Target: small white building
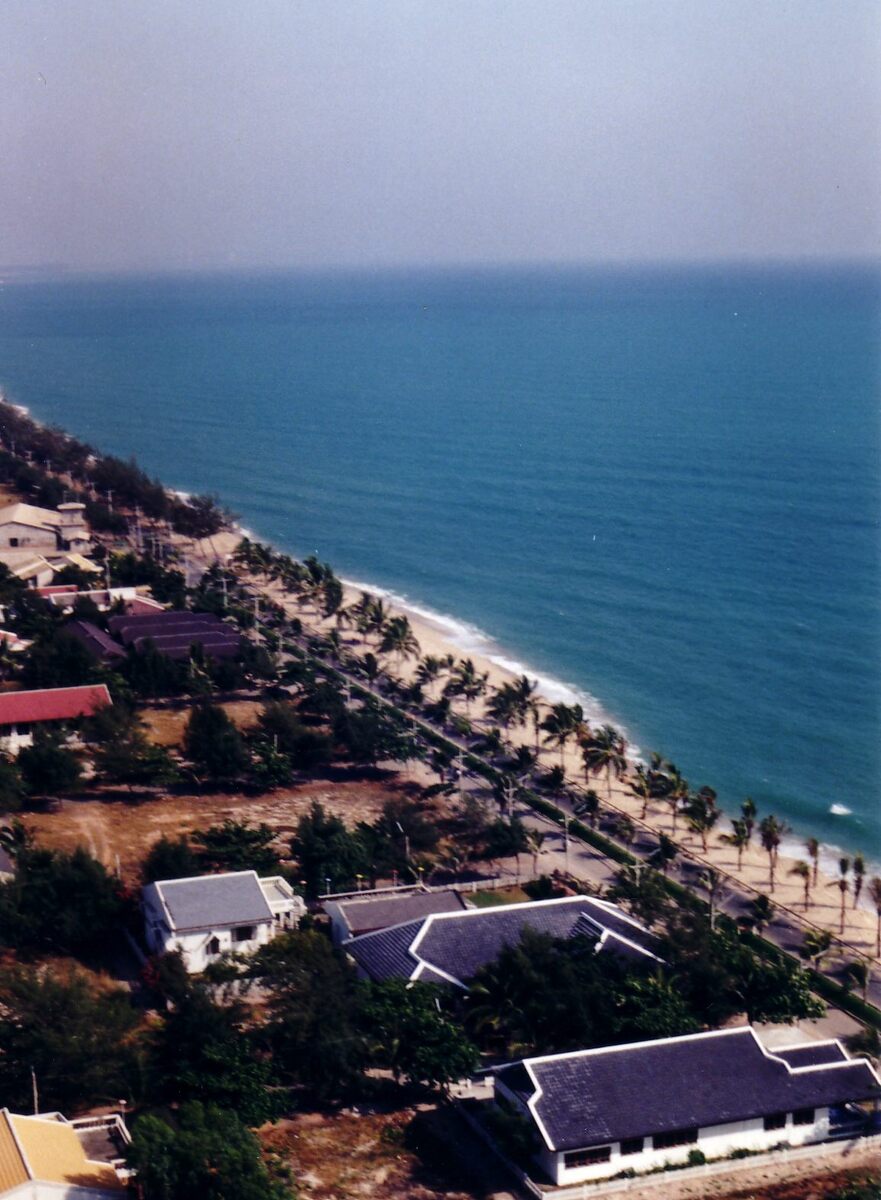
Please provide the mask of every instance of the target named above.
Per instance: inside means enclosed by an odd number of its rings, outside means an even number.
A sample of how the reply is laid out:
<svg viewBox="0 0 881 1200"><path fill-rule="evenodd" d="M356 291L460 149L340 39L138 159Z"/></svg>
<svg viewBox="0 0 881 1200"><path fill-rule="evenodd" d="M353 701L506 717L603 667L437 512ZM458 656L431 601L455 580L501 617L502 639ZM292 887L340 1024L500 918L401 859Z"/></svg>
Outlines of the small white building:
<svg viewBox="0 0 881 1200"><path fill-rule="evenodd" d="M198 973L227 953L251 954L283 930L294 929L305 911L304 902L281 876L261 878L253 870L155 882L141 889L147 946L155 954L180 951L188 972Z"/></svg>
<svg viewBox="0 0 881 1200"><path fill-rule="evenodd" d="M69 551L87 555L91 546L89 529L85 519L85 505L79 502L68 502L58 506L57 511L23 503L13 503L0 508L0 551L22 549L36 550L43 554Z"/></svg>
<svg viewBox="0 0 881 1200"><path fill-rule="evenodd" d="M553 1183L561 1186L610 1177L630 1168L638 1174L670 1164L683 1164L697 1150L708 1159L723 1158L737 1150L758 1151L825 1140L855 1118L847 1106L881 1096L881 1080L865 1060L850 1059L838 1040L766 1049L750 1026L733 1029L532 1058L497 1069L494 1076L496 1105L521 1117L534 1136L536 1162Z"/></svg>

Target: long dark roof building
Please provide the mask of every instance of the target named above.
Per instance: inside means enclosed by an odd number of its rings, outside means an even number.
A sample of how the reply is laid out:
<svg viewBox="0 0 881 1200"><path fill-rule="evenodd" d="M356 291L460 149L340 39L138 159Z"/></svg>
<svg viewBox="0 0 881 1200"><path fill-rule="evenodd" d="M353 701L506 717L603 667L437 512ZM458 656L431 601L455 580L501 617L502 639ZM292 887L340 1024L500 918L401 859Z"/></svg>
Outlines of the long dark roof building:
<svg viewBox="0 0 881 1200"><path fill-rule="evenodd" d="M559 899L435 914L353 938L344 947L365 974L375 980L397 978L448 983L464 988L480 968L496 958L504 947L516 945L527 928L559 939L583 935L597 938L597 949L643 959L657 959L657 940L650 931L609 902L590 897L581 896Z"/></svg>
<svg viewBox="0 0 881 1200"><path fill-rule="evenodd" d="M764 1048L751 1026L734 1029L522 1060L497 1072L498 1081L525 1103L549 1151L564 1151L689 1128L704 1128L761 1117L768 1114L837 1105L881 1095L879 1078L865 1060L851 1060L838 1042L815 1043L776 1051Z"/></svg>
<svg viewBox="0 0 881 1200"><path fill-rule="evenodd" d="M236 629L222 621L214 614L172 610L168 610L139 616L122 615L111 618L108 625L111 635L126 646L140 651L150 644L158 651L173 659L187 658L193 645L199 645L205 654L214 658L233 657L242 647L242 638Z"/></svg>

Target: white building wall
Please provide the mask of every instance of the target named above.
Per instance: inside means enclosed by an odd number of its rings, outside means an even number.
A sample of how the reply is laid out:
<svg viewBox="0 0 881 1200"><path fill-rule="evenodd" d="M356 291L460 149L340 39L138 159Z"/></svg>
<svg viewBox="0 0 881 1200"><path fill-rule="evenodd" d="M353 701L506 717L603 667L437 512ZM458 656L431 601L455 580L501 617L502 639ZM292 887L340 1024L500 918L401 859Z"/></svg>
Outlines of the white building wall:
<svg viewBox="0 0 881 1200"><path fill-rule="evenodd" d="M55 551L58 546L58 537L52 528L42 528L15 522L8 522L0 526L0 549L44 549Z"/></svg>
<svg viewBox="0 0 881 1200"><path fill-rule="evenodd" d="M829 1126L828 1107L815 1110L815 1122L810 1125L793 1125L792 1113L788 1113L786 1127L765 1131L763 1118L699 1128L697 1142L677 1147L655 1150L650 1136L645 1139L645 1148L642 1153L624 1155L620 1154L620 1142L611 1143L611 1156L608 1161L584 1166L566 1168L565 1154L542 1150L536 1157L543 1170L559 1185L570 1184L605 1178L627 1169L642 1172L664 1165L686 1163L691 1150L700 1150L708 1159L723 1158L738 1149L759 1151L770 1149L784 1142L793 1146L821 1140L828 1136Z"/></svg>

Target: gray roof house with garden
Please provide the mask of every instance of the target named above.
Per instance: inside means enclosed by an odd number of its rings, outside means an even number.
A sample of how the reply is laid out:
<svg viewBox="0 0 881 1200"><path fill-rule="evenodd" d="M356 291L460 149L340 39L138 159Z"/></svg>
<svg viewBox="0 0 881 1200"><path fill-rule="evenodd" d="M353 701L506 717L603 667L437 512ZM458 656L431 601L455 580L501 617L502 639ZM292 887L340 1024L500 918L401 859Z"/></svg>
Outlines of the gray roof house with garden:
<svg viewBox="0 0 881 1200"><path fill-rule="evenodd" d="M199 972L226 953L251 954L278 933L296 926L306 909L303 902L282 876L260 878L253 870L152 882L141 889L147 946L154 954L180 952L188 972Z"/></svg>
<svg viewBox="0 0 881 1200"><path fill-rule="evenodd" d="M556 1185L609 1177L629 1168L638 1173L671 1164L727 1157L733 1152L768 1150L782 1143L801 1144L825 1140L844 1127L852 1129L862 1116L852 1106L881 1097L881 1080L866 1060L851 1059L838 1041L812 1042L772 1050L765 1047L752 1027L745 1027L532 1058L498 1068L494 1076L496 1104L533 1134L536 1163Z"/></svg>
<svg viewBox="0 0 881 1200"><path fill-rule="evenodd" d="M457 986L463 989L481 967L494 960L506 946L516 946L526 928L557 938L570 938L581 935L596 939L597 950L643 960L658 960L657 939L646 927L609 902L594 897L578 896L477 909L436 913L370 933L363 934L345 942L345 950L353 958L362 974L376 981L397 978Z"/></svg>

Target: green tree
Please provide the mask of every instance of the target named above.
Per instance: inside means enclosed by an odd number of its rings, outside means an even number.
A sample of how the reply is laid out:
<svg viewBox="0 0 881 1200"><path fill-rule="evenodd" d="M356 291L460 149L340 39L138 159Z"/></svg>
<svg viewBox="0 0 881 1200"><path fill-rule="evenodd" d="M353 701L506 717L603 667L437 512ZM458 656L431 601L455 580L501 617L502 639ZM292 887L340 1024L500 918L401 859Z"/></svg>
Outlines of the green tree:
<svg viewBox="0 0 881 1200"><path fill-rule="evenodd" d="M163 834L151 847L143 863L142 876L144 883L196 876L200 874L203 868L197 856L190 846L186 837L182 836L176 839L172 839Z"/></svg>
<svg viewBox="0 0 881 1200"><path fill-rule="evenodd" d="M247 766L248 756L244 741L226 712L218 706L206 703L200 703L193 707L185 729L183 744L185 755L195 767L213 781L230 781L238 777Z"/></svg>
<svg viewBox="0 0 881 1200"><path fill-rule="evenodd" d="M254 827L227 818L222 824L192 833L192 840L202 848L200 857L205 867L224 872L254 870L260 874L268 874L278 869L279 856L272 846L276 833L264 823Z"/></svg>
<svg viewBox="0 0 881 1200"><path fill-rule="evenodd" d="M472 1072L478 1063L477 1050L464 1034L460 1026L441 1010L441 990L432 985L397 979L366 985L359 1009L359 1020L367 1042L370 1060L373 1065L391 1070L396 1083L403 1077L412 1083L420 1083L446 1090L450 1083Z"/></svg>
<svg viewBox="0 0 881 1200"><path fill-rule="evenodd" d="M136 787L168 786L178 780L179 772L176 764L164 747L150 743L140 730L134 729L97 747L93 754L94 765L101 778L107 783L127 785L131 791Z"/></svg>
<svg viewBox="0 0 881 1200"><path fill-rule="evenodd" d="M722 815L716 805L716 793L712 788L703 787L697 793L690 797L685 809L686 818L690 829L700 836L704 854L708 853L708 836Z"/></svg>
<svg viewBox="0 0 881 1200"><path fill-rule="evenodd" d="M570 705L560 702L553 705L541 723L541 728L546 732L545 743L558 746L560 753L560 767L565 768L565 748L568 742L585 736L587 732L583 710L580 705Z"/></svg>
<svg viewBox="0 0 881 1200"><path fill-rule="evenodd" d="M75 969L60 971L41 966L6 966L0 970L0 1086L6 1103L15 1111L30 1111L33 1103L31 1070L36 1078L41 1111L74 1112L89 1104L114 1102L120 1095L131 1096L132 1043L138 1018L125 990L94 985L85 973Z"/></svg>
<svg viewBox="0 0 881 1200"><path fill-rule="evenodd" d="M810 905L811 870L808 864L802 860L797 860L788 873L800 878L804 889L804 907L807 912Z"/></svg>
<svg viewBox="0 0 881 1200"><path fill-rule="evenodd" d="M329 761L332 748L330 738L303 724L292 704L280 701L269 701L258 717L258 726L263 737L274 745L288 759L294 770L310 770Z"/></svg>
<svg viewBox="0 0 881 1200"><path fill-rule="evenodd" d="M625 741L621 734L611 726L604 725L584 742L582 752L586 776L597 775L604 771L606 776L608 800L611 800L611 777L613 772L618 779L626 772Z"/></svg>
<svg viewBox="0 0 881 1200"><path fill-rule="evenodd" d="M724 843L733 847L737 854L737 871L741 871L743 853L750 843L751 834L744 819L736 818L732 820L732 829L730 833L720 835L720 840Z"/></svg>
<svg viewBox="0 0 881 1200"><path fill-rule="evenodd" d="M348 830L341 819L329 813L316 800L307 814L300 818L291 845L291 852L297 862L307 897L313 899L326 890L342 890L353 884L359 874L367 874L371 866L363 842Z"/></svg>
<svg viewBox="0 0 881 1200"><path fill-rule="evenodd" d="M640 920L650 927L656 924L668 913L670 905L668 894L656 871L644 868L638 869L632 866L624 866L615 874L615 882L608 891L608 898L616 902L621 901Z"/></svg>
<svg viewBox="0 0 881 1200"><path fill-rule="evenodd" d="M21 809L25 802L27 794L18 764L10 759L0 755L0 813L16 813Z"/></svg>
<svg viewBox="0 0 881 1200"><path fill-rule="evenodd" d="M759 832L762 845L769 857L770 890L773 894L775 883L775 872L780 844L783 836L787 831L787 826L774 815L769 815L762 819L759 825Z"/></svg>
<svg viewBox="0 0 881 1200"><path fill-rule="evenodd" d="M363 1039L357 1028L357 983L353 969L324 935L313 930L296 931L279 936L256 953L251 970L268 994L267 1019L264 1034L278 1068L286 1077L308 1089L319 1100L335 1099L345 1093L361 1072L365 1059Z"/></svg>
<svg viewBox="0 0 881 1200"><path fill-rule="evenodd" d="M284 1181L272 1177L262 1157L259 1143L235 1113L214 1105L189 1102L180 1107L174 1128L162 1117L147 1115L137 1120L132 1131L132 1140L127 1152L127 1164L137 1172L138 1187L145 1200L241 1200L294 1200Z"/></svg>
<svg viewBox="0 0 881 1200"><path fill-rule="evenodd" d="M155 1036L152 1058L152 1073L155 1097L169 1101L197 1100L235 1110L246 1124L256 1126L278 1115L285 1105L285 1095L268 1087L273 1081L272 1069L257 1052L252 1038L246 1028L244 1011L236 1004L218 1004L212 1000L206 987L197 983L180 997Z"/></svg>
<svg viewBox="0 0 881 1200"><path fill-rule="evenodd" d="M74 789L81 781L82 769L76 755L64 745L60 735L38 727L33 736L33 744L20 750L18 763L25 786L32 795L42 796L60 794Z"/></svg>

